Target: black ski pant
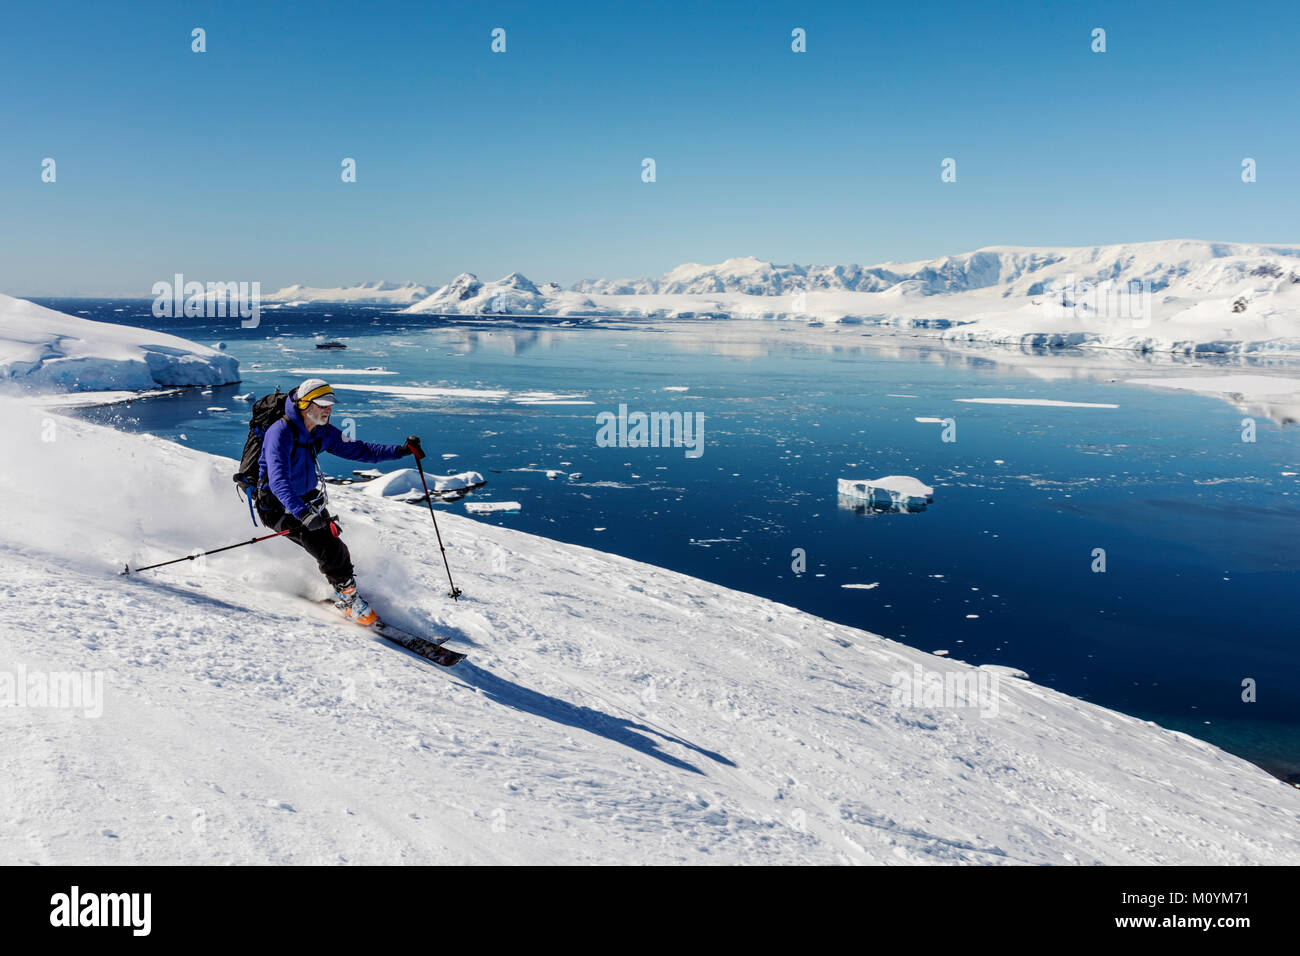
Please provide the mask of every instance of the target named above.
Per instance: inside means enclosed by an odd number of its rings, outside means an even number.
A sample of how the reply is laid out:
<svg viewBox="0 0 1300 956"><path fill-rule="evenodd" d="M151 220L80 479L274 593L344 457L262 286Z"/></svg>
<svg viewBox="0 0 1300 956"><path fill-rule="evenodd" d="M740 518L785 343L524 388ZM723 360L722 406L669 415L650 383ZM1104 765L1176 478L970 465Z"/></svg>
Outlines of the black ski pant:
<svg viewBox="0 0 1300 956"><path fill-rule="evenodd" d="M283 536L298 544L316 559L320 571L336 589L352 579L354 572L348 548L341 538L332 531L330 526L314 531L308 530L296 519L281 508L274 511L263 511L259 506L259 515L266 526L276 531L289 531Z"/></svg>

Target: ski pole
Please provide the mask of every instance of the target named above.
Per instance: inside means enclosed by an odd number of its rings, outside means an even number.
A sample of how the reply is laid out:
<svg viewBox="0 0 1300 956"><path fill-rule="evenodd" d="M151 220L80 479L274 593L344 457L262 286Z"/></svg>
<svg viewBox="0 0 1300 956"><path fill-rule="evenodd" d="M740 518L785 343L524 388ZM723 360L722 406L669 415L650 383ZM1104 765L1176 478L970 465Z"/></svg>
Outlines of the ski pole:
<svg viewBox="0 0 1300 956"><path fill-rule="evenodd" d="M182 557L135 569L136 572L152 569L217 553L244 546L287 534L293 529L286 529L281 531L234 544L196 554L187 555ZM128 563L120 575L132 573Z"/></svg>
<svg viewBox="0 0 1300 956"><path fill-rule="evenodd" d="M420 476L435 529L435 533L441 550L451 588L450 595L456 601L462 593L454 584L446 554L437 524L430 493L423 471L421 461L421 455L415 454L413 450Z"/></svg>

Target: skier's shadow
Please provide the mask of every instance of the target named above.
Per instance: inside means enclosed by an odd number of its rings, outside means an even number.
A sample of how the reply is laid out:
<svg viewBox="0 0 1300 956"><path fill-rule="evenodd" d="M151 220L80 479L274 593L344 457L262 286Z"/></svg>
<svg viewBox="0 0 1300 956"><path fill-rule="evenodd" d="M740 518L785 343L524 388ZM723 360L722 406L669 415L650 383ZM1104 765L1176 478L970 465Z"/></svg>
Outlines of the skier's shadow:
<svg viewBox="0 0 1300 956"><path fill-rule="evenodd" d="M195 584L187 581L170 581L158 578L146 578L138 576L135 571L128 575L118 575L127 582L136 586L144 586L156 591L162 591L192 602L229 612L234 615L246 615L251 613L249 607L233 604L198 590L194 590Z"/></svg>
<svg viewBox="0 0 1300 956"><path fill-rule="evenodd" d="M727 766L736 766L732 761L718 753L707 750L682 739L641 724L538 692L484 670L467 661L463 661L455 667L455 676L499 704L548 719L560 724L580 729L624 745L677 768L703 775L699 768L660 749L660 744L646 734L654 734Z"/></svg>

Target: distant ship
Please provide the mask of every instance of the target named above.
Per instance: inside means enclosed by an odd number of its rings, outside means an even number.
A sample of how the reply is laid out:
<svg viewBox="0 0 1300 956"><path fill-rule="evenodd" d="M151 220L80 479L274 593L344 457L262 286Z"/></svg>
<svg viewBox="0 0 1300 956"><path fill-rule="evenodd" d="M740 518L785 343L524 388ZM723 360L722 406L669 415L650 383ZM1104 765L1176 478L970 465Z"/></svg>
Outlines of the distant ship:
<svg viewBox="0 0 1300 956"><path fill-rule="evenodd" d="M330 342L318 343L314 346L318 349L346 349L347 347L344 343L336 341L328 341Z"/></svg>

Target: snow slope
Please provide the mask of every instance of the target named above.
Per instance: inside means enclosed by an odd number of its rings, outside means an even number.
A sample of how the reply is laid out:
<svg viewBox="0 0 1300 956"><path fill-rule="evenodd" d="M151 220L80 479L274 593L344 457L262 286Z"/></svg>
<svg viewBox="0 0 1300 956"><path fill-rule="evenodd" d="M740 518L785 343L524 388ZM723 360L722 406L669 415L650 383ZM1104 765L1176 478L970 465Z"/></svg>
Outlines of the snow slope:
<svg viewBox="0 0 1300 956"><path fill-rule="evenodd" d="M28 391L146 390L164 386L215 385L239 382L238 361L228 354L169 334L71 316L23 300L0 294L0 382L9 381Z"/></svg>
<svg viewBox="0 0 1300 956"><path fill-rule="evenodd" d="M12 451L0 464L3 617L0 621L0 674L77 670L103 674L103 716L67 709L0 707L0 745L12 758L0 778L0 863L1102 863L1300 864L1300 792L1215 747L992 670L980 671L755 597L628 560L443 513L438 518L463 600L453 604L425 510L366 495L360 488L331 488L365 590L396 624L442 631L470 660L446 672L384 645L302 599L325 593L312 562L290 543L274 540L155 572L119 577L119 568L252 536L230 485L232 463L148 436L131 436L2 401ZM999 678L996 712L895 699L894 684L915 668Z"/></svg>

